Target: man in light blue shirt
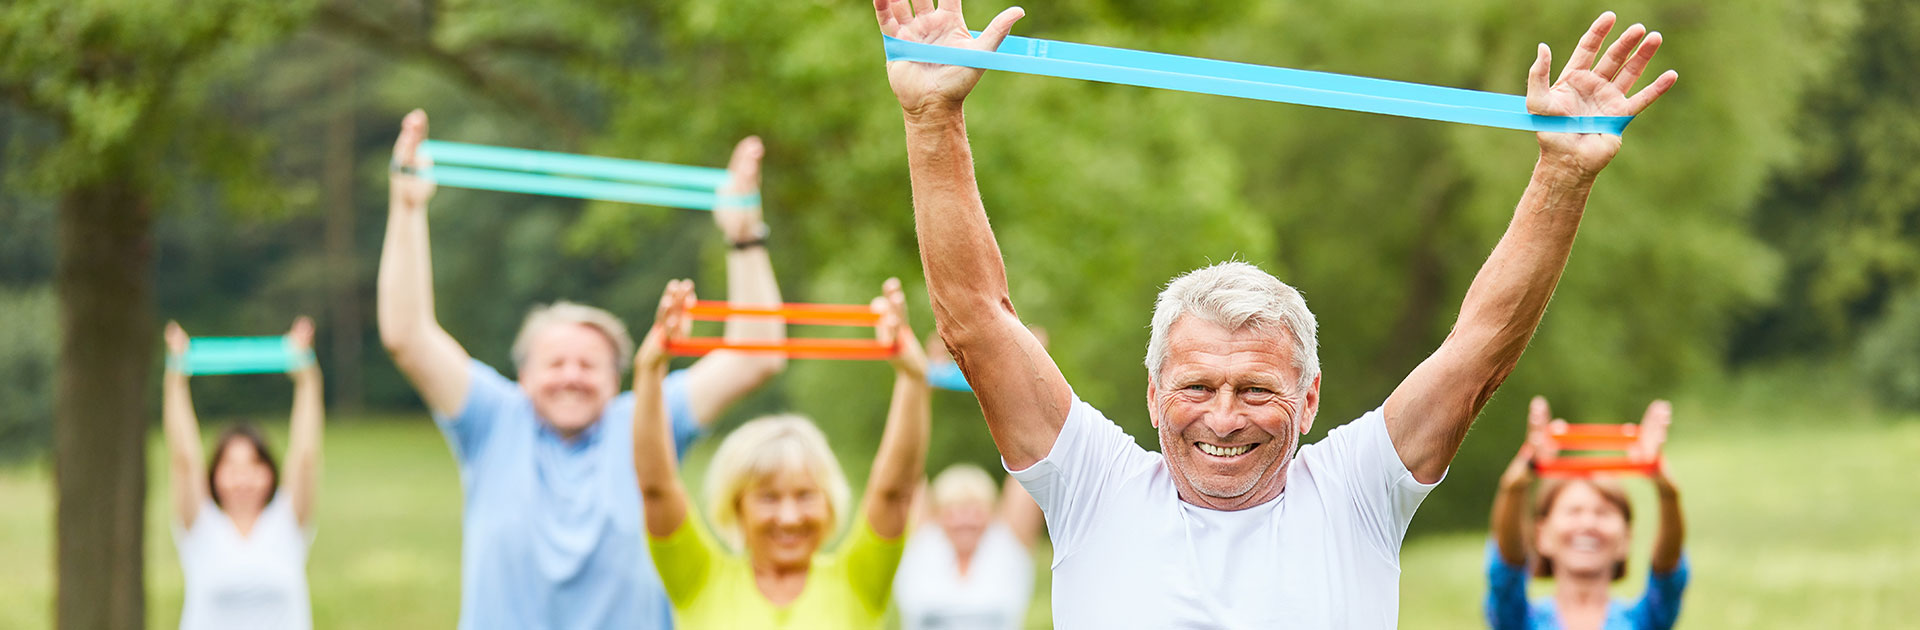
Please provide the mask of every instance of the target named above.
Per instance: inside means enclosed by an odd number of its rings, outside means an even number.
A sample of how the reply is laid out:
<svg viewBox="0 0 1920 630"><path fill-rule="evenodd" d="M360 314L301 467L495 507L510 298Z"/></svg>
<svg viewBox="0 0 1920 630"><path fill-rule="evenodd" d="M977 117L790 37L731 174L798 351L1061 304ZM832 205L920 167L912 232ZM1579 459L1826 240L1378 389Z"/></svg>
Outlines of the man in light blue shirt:
<svg viewBox="0 0 1920 630"><path fill-rule="evenodd" d="M464 493L461 628L671 628L670 610L642 538L642 517L632 458L633 395L621 392L621 376L631 361L634 344L621 320L603 310L562 301L533 309L511 348L518 383L473 358L437 322L433 303L426 204L434 192L434 183L415 174L432 163L419 149L428 129L424 111L408 114L394 151L389 220L378 279L378 319L383 344L432 411L459 463ZM719 351L668 377L665 403L681 451L727 407L784 369L784 356ZM727 258L729 302L747 305L778 305L781 299L765 247L766 228L756 207L714 212L715 221L731 245ZM729 167L732 178L719 192L746 196L757 191L762 146L750 137L737 145ZM783 340L784 324L778 319L731 318L725 325L729 339Z"/></svg>

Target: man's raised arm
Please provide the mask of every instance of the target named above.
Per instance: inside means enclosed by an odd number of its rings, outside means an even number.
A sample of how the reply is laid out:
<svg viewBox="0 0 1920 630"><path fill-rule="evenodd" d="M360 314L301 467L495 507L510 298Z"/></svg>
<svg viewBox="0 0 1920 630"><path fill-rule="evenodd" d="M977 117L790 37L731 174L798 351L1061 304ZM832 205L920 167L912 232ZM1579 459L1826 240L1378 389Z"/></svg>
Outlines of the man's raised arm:
<svg viewBox="0 0 1920 630"><path fill-rule="evenodd" d="M1050 453L1068 412L1072 392L1042 345L1020 322L1011 305L1004 265L978 191L962 113L962 103L983 72L965 67L897 61L888 63L888 78L904 112L917 237L939 334L976 394L993 438L1007 466L1024 470ZM877 18L884 35L917 42L984 50L995 50L1024 12L1017 7L1001 12L976 39L966 29L959 0L943 0L936 10L933 0L874 0Z"/></svg>
<svg viewBox="0 0 1920 630"><path fill-rule="evenodd" d="M420 174L432 164L419 150L427 135L427 116L417 109L406 116L394 150L390 176L390 213L377 277L377 319L381 341L402 373L408 378L431 410L450 417L460 412L470 384L467 352L438 324L434 304L426 205L435 191L435 184Z"/></svg>
<svg viewBox="0 0 1920 630"><path fill-rule="evenodd" d="M1418 481L1437 481L1456 454L1472 420L1513 369L1539 322L1565 266L1593 181L1620 148L1619 136L1599 134L1539 133L1540 158L1507 231L1471 284L1453 331L1437 351L1414 370L1387 399L1385 410L1387 427L1399 457ZM1556 83L1548 84L1551 56L1546 44L1541 44L1527 81L1527 106L1533 114L1564 116L1629 116L1641 113L1673 85L1678 75L1669 70L1637 94L1627 95L1661 44L1661 36L1635 23L1601 56L1601 45L1616 21L1610 11L1600 16L1581 40Z"/></svg>

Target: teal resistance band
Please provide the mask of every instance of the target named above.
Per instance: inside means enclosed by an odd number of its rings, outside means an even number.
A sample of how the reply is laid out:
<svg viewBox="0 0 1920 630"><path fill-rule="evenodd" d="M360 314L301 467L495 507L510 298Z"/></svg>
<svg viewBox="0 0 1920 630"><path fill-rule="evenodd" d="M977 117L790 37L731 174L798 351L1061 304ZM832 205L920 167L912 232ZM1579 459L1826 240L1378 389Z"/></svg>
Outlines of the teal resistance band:
<svg viewBox="0 0 1920 630"><path fill-rule="evenodd" d="M169 358L169 365L183 374L199 375L281 373L297 370L315 362L312 350L294 350L283 336L266 337L205 337L192 339L185 354Z"/></svg>
<svg viewBox="0 0 1920 630"><path fill-rule="evenodd" d="M955 363L943 362L934 365L927 370L927 380L931 386L952 391L969 392L973 391L962 372Z"/></svg>
<svg viewBox="0 0 1920 630"><path fill-rule="evenodd" d="M883 38L887 59L925 62L1191 92L1529 131L1621 134L1633 117L1585 117L1541 116L1528 113L1522 96L1165 54L1013 36L1007 37L997 53L911 42L888 36Z"/></svg>
<svg viewBox="0 0 1920 630"><path fill-rule="evenodd" d="M733 195L720 194L716 190L730 179L725 169L659 163L492 146L429 140L422 145L436 163L422 174L444 186L709 210L750 207L760 204L759 194Z"/></svg>

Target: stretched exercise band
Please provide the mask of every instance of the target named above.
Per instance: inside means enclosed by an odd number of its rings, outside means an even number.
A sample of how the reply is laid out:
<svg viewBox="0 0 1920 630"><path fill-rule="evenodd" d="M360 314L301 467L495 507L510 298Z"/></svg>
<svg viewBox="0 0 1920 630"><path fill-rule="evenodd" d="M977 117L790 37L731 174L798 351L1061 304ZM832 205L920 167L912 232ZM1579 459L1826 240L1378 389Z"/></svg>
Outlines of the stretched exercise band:
<svg viewBox="0 0 1920 630"><path fill-rule="evenodd" d="M938 388L952 391L967 392L973 391L962 372L955 363L947 362L940 362L929 367L927 377L929 385Z"/></svg>
<svg viewBox="0 0 1920 630"><path fill-rule="evenodd" d="M428 140L422 146L436 162L421 175L444 186L708 210L758 206L759 194L731 195L716 191L730 180L725 169L690 166L463 143Z"/></svg>
<svg viewBox="0 0 1920 630"><path fill-rule="evenodd" d="M887 59L934 63L1225 96L1528 131L1621 134L1632 116L1544 116L1529 114L1522 96L1132 50L1009 35L996 52L918 43L883 35Z"/></svg>
<svg viewBox="0 0 1920 630"><path fill-rule="evenodd" d="M894 345L881 343L874 339L787 339L776 341L733 341L718 337L669 337L666 350L678 356L701 356L716 350L733 350L784 354L790 358L868 360L889 358L898 351ZM697 301L688 311L689 316L699 321L717 321L739 316L754 317L779 317L789 324L873 327L879 323L881 316L866 305L799 304L791 303L774 306L736 306L724 301Z"/></svg>
<svg viewBox="0 0 1920 630"><path fill-rule="evenodd" d="M1614 451L1627 449L1640 440L1639 426L1634 424L1573 424L1557 421L1549 426L1548 439L1554 451ZM1659 459L1645 460L1623 456L1599 456L1593 455L1565 456L1557 454L1537 456L1533 463L1534 470L1545 477L1583 477L1603 473L1652 475L1659 469Z"/></svg>
<svg viewBox="0 0 1920 630"><path fill-rule="evenodd" d="M169 358L169 366L185 375L204 375L281 373L295 371L313 363L315 354L309 349L296 350L281 336L265 337L205 337L192 339L185 354Z"/></svg>

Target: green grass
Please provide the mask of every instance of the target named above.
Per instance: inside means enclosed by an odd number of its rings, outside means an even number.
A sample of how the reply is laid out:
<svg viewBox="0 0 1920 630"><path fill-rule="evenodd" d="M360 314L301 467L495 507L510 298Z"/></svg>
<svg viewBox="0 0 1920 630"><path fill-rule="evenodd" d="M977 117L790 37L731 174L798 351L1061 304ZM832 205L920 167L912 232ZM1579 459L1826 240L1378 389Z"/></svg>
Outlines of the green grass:
<svg viewBox="0 0 1920 630"><path fill-rule="evenodd" d="M1895 628L1920 617L1920 598L1911 596L1920 576L1920 504L1911 485L1915 461L1920 459L1920 421L1886 422L1851 419L1816 428L1809 419L1743 428L1730 423L1677 432L1669 456L1687 511L1693 576L1680 626L1684 628ZM451 628L458 614L460 492L454 463L439 435L424 418L382 422L334 422L328 429L324 480L309 571L316 628ZM0 628L50 627L52 590L51 477L42 464L0 471ZM1481 533L1428 536L1408 543L1403 555L1401 620L1404 628L1477 629L1484 586ZM155 467L149 502L147 584L150 628L177 626L182 583L166 523L163 470ZM1650 491L1633 486L1641 512L1635 541L1645 546L1651 536ZM1643 575L1637 572L1619 588L1622 595L1637 593ZM1035 601L1034 620L1045 622L1045 596ZM694 471L704 468L704 457L690 457ZM1448 483L1488 483L1492 480L1450 479ZM1044 578L1045 554L1035 566ZM1634 557L1644 571L1644 550Z"/></svg>

